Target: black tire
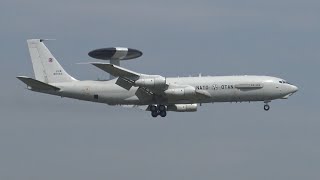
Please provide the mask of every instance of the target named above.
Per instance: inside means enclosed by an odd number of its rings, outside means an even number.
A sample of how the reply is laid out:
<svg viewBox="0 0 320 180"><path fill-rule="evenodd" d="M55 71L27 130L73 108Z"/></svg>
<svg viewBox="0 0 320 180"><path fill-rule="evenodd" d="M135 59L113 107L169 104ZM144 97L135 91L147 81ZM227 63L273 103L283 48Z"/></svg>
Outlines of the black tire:
<svg viewBox="0 0 320 180"><path fill-rule="evenodd" d="M159 113L161 117L166 117L167 113L166 111L160 111L160 113Z"/></svg>
<svg viewBox="0 0 320 180"><path fill-rule="evenodd" d="M267 111L271 108L270 107L269 105L264 105L264 110Z"/></svg>
<svg viewBox="0 0 320 180"><path fill-rule="evenodd" d="M154 118L158 116L158 112L156 111L151 111L152 118L153 116Z"/></svg>
<svg viewBox="0 0 320 180"><path fill-rule="evenodd" d="M158 110L161 111L165 111L166 109L167 108L163 105L158 105Z"/></svg>
<svg viewBox="0 0 320 180"><path fill-rule="evenodd" d="M157 107L153 105L151 105L150 108L151 111L157 111Z"/></svg>

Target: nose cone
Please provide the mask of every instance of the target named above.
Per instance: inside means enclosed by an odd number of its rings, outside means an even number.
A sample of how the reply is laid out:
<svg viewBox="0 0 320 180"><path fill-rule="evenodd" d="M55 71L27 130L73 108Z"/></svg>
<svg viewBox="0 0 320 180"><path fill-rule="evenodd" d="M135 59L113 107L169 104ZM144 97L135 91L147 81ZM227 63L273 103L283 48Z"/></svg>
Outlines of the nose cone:
<svg viewBox="0 0 320 180"><path fill-rule="evenodd" d="M298 87L293 85L292 84L290 89L291 93L294 93L298 91Z"/></svg>

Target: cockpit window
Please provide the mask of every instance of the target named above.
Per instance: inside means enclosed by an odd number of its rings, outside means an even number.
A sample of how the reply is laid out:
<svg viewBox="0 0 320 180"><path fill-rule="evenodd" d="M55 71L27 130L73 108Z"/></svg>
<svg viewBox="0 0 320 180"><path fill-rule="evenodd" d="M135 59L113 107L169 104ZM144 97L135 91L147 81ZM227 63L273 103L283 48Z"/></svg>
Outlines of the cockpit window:
<svg viewBox="0 0 320 180"><path fill-rule="evenodd" d="M279 81L279 83L284 84L290 84L290 83L284 80L280 80L282 81Z"/></svg>

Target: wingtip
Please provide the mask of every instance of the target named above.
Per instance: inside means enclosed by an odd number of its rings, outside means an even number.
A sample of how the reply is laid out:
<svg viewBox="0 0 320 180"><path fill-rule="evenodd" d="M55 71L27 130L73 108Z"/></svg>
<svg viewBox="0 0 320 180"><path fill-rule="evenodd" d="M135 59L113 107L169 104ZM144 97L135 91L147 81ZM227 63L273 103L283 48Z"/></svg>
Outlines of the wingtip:
<svg viewBox="0 0 320 180"><path fill-rule="evenodd" d="M16 78L20 79L24 79L29 78L31 77L23 76L16 76Z"/></svg>

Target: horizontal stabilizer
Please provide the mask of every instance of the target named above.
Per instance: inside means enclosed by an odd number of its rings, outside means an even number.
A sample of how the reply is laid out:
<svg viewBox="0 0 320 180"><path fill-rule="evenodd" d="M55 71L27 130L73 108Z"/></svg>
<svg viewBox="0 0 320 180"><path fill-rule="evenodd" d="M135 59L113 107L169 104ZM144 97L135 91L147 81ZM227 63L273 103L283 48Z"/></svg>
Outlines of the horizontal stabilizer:
<svg viewBox="0 0 320 180"><path fill-rule="evenodd" d="M51 91L49 90L56 91L60 90L59 88L42 82L25 76L18 76L17 78L23 82L32 90Z"/></svg>

